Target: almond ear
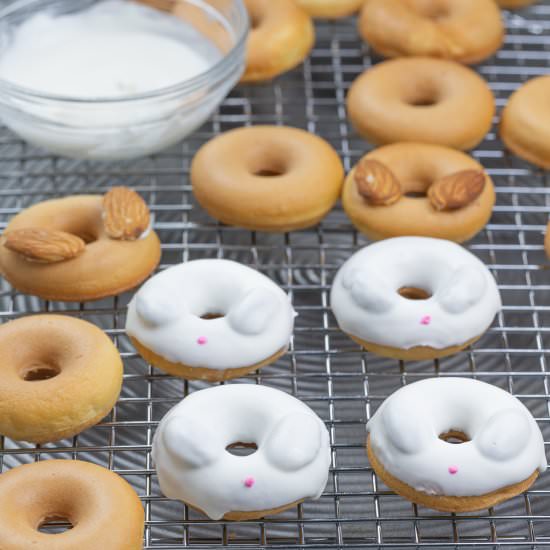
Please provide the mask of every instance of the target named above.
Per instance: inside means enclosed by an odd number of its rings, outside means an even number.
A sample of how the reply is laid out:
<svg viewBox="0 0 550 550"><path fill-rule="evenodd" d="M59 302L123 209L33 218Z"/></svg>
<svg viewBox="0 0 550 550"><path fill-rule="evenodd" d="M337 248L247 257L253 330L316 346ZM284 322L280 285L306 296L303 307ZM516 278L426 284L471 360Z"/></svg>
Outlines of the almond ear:
<svg viewBox="0 0 550 550"><path fill-rule="evenodd" d="M470 266L462 266L454 272L438 293L439 302L444 309L450 313L460 314L466 311L480 300L486 290L487 284L486 278L481 270Z"/></svg>
<svg viewBox="0 0 550 550"><path fill-rule="evenodd" d="M280 306L278 298L274 292L266 288L259 287L251 290L245 295L243 299L230 310L226 317L228 322L235 331L245 335L255 335L260 334L268 328L270 322Z"/></svg>
<svg viewBox="0 0 550 550"><path fill-rule="evenodd" d="M321 447L322 441L322 427L319 419L310 414L302 413L291 413L283 418L275 427L268 437L266 444L266 456L271 463L285 471L297 471L312 462L316 457Z"/></svg>
<svg viewBox="0 0 550 550"><path fill-rule="evenodd" d="M223 449L216 444L217 440L216 435L206 426L198 426L189 422L188 420L175 416L167 420L162 436L162 442L170 455L175 458L181 460L190 467L199 468L209 465L216 461L221 454Z"/></svg>
<svg viewBox="0 0 550 550"><path fill-rule="evenodd" d="M531 426L526 414L521 411L514 409L508 409L497 413L492 416L475 436L475 444L482 454L488 458L501 461L505 461L519 455L526 446L531 435Z"/></svg>

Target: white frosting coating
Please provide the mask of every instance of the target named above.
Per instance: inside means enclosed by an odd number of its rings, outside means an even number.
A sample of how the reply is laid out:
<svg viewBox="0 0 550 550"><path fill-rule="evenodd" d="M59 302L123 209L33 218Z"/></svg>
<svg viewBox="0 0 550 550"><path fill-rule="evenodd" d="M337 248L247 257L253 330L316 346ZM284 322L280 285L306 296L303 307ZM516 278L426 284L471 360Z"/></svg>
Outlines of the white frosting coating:
<svg viewBox="0 0 550 550"><path fill-rule="evenodd" d="M480 260L456 243L438 239L415 237L399 237L378 242L362 249L352 256L337 273L331 292L331 307L342 330L365 341L401 349L409 349L416 346L428 346L437 349L463 344L486 331L501 307L501 299L493 276ZM403 286L420 288L430 293L431 297L425 300L410 300L397 293Z"/></svg>
<svg viewBox="0 0 550 550"><path fill-rule="evenodd" d="M372 450L386 471L416 490L432 495L461 496L480 496L526 480L537 470L544 472L547 466L542 434L535 420L527 408L514 396L494 386L477 380L462 378L434 378L417 382L401 388L384 401L367 425ZM471 441L459 444L448 443L438 437L450 431L459 431L467 435Z"/></svg>
<svg viewBox="0 0 550 550"><path fill-rule="evenodd" d="M188 366L222 370L250 366L265 360L288 346L293 330L295 314L288 295L266 276L250 268L229 260L206 259L188 262L165 270L148 281L138 292L129 304L126 328L127 333L158 355L172 362ZM200 318L206 314L223 314L220 318L207 320Z"/></svg>
<svg viewBox="0 0 550 550"><path fill-rule="evenodd" d="M264 386L239 384L218 386L192 393L170 411L162 420L154 436L152 454L158 474L161 490L167 497L180 500L202 510L212 519L220 519L228 512L265 511L281 507L306 498L319 498L326 486L331 458L329 434L323 422L307 405L286 393ZM258 450L247 456L235 456L227 451L225 447L237 443L256 443Z"/></svg>

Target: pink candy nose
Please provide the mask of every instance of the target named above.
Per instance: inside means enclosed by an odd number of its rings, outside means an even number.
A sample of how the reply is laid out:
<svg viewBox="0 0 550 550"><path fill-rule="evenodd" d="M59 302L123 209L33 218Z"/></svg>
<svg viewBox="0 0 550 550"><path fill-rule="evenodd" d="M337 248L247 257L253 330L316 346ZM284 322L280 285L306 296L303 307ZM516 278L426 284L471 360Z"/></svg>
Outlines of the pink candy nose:
<svg viewBox="0 0 550 550"><path fill-rule="evenodd" d="M255 482L254 478L250 477L249 477L245 479L244 484L247 488L252 488Z"/></svg>
<svg viewBox="0 0 550 550"><path fill-rule="evenodd" d="M449 473L452 475L454 475L458 473L458 467L456 466L450 466L448 469Z"/></svg>
<svg viewBox="0 0 550 550"><path fill-rule="evenodd" d="M208 340L206 336L201 336L197 339L197 343L200 345L204 345L207 344Z"/></svg>
<svg viewBox="0 0 550 550"><path fill-rule="evenodd" d="M420 324L425 325L425 326L430 325L432 319L430 315L427 315L421 318Z"/></svg>

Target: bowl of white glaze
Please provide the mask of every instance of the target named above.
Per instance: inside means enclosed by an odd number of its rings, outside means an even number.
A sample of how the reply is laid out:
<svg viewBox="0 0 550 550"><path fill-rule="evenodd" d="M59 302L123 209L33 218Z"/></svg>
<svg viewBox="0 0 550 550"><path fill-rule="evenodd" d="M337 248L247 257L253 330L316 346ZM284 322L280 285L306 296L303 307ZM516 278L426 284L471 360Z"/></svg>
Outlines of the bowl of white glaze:
<svg viewBox="0 0 550 550"><path fill-rule="evenodd" d="M80 159L113 160L134 158L157 152L175 144L201 126L211 115L240 78L244 69L249 20L242 0L15 0L0 7L0 120L25 141L59 155Z"/></svg>

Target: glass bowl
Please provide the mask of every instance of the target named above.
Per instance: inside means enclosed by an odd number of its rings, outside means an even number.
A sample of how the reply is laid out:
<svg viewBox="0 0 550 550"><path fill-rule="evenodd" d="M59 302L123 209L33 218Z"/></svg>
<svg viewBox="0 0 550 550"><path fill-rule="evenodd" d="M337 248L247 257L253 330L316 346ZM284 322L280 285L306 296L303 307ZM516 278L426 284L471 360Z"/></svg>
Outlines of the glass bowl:
<svg viewBox="0 0 550 550"><path fill-rule="evenodd" d="M242 0L139 0L156 9L165 11L173 7L172 15L168 15L184 28L200 34L200 38L208 41L221 53L219 60L206 71L196 76L169 87L145 93L113 98L86 99L42 93L0 79L0 118L4 124L26 141L60 155L74 158L98 160L114 160L134 158L160 151L178 142L203 124L211 115L239 80L244 70L246 41L249 27L249 19ZM0 52L5 51L13 39L16 28L35 14L42 12L51 15L63 15L77 13L106 0L16 0L0 8Z"/></svg>

